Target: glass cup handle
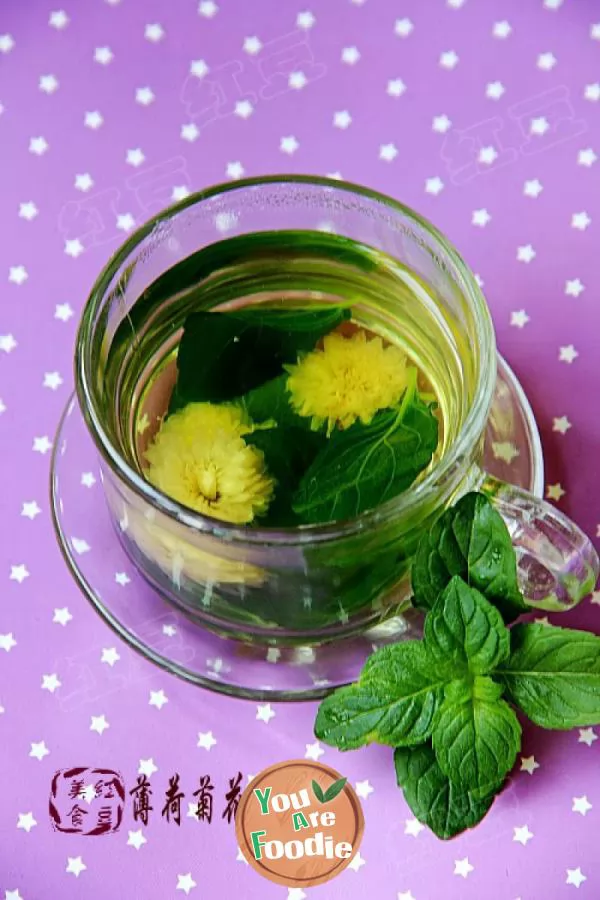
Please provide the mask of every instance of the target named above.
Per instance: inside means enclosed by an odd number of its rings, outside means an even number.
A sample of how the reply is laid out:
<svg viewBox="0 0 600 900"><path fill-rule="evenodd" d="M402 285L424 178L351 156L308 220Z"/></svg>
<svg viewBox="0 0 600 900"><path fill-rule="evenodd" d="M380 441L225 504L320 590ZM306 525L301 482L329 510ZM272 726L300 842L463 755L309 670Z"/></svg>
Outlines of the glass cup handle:
<svg viewBox="0 0 600 900"><path fill-rule="evenodd" d="M547 611L564 611L574 607L594 589L600 572L600 559L591 541L579 527L560 511L526 491L485 474L480 490L486 494L506 523L516 551L519 585L528 606Z"/></svg>

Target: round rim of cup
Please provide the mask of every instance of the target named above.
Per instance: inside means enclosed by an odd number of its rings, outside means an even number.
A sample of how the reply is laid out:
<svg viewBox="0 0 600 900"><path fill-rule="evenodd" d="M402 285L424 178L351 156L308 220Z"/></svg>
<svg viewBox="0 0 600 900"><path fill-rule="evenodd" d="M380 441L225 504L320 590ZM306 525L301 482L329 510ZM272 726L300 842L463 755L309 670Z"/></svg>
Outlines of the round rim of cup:
<svg viewBox="0 0 600 900"><path fill-rule="evenodd" d="M106 263L91 289L77 331L75 346L75 391L88 430L101 457L115 475L137 496L161 513L187 527L231 542L276 546L312 543L348 537L412 512L428 499L437 487L441 487L461 456L478 439L490 409L495 381L496 365L481 369L473 400L458 438L418 484L384 503L351 519L316 525L303 525L282 529L235 525L197 513L158 490L124 459L106 431L91 382L86 349L90 344L95 313L103 301L114 274L158 225L173 218L186 209L216 196L265 185L307 185L340 191L370 199L411 220L428 232L449 257L462 279L461 290L470 302L481 339L480 354L482 360L496 359L495 332L486 300L471 270L452 243L427 219L413 209L382 193L352 182L318 176L292 174L254 177L213 185L167 207L135 230Z"/></svg>

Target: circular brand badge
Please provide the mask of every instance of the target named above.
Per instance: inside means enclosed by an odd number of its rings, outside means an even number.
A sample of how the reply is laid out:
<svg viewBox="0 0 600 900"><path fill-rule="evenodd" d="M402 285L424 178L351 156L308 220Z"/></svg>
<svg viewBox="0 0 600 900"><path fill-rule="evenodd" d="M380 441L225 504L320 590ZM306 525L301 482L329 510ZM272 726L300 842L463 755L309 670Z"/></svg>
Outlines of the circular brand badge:
<svg viewBox="0 0 600 900"><path fill-rule="evenodd" d="M364 818L356 792L339 773L330 767L303 759L283 762L265 769L251 781L242 794L236 816L236 836L244 857L253 868L270 881L287 886L308 887L324 883L341 873L350 863L358 851L364 830Z"/></svg>

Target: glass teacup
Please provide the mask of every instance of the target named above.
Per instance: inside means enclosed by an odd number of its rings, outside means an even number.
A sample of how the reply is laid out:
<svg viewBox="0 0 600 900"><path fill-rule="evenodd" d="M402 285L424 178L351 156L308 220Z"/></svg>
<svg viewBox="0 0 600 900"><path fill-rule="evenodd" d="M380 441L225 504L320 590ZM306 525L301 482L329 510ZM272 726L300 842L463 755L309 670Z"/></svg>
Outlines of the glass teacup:
<svg viewBox="0 0 600 900"><path fill-rule="evenodd" d="M420 536L448 506L469 490L484 490L505 519L518 554L520 586L529 605L547 610L568 609L595 587L600 565L592 543L570 519L529 493L489 477L481 468L483 439L495 385L497 352L490 313L474 276L448 240L418 214L387 197L355 185L313 177L282 176L240 181L203 191L164 211L137 231L112 258L93 287L77 334L75 387L86 424L99 452L103 486L113 525L128 555L148 581L170 602L205 627L223 635L258 643L315 645L363 632L410 605L410 565ZM351 520L281 529L241 526L200 515L157 490L143 475L143 455L166 410L176 371L176 348L188 313L270 302L307 300L350 304L354 322L400 342L426 376L440 406L443 424L439 447L428 470L405 493Z"/></svg>

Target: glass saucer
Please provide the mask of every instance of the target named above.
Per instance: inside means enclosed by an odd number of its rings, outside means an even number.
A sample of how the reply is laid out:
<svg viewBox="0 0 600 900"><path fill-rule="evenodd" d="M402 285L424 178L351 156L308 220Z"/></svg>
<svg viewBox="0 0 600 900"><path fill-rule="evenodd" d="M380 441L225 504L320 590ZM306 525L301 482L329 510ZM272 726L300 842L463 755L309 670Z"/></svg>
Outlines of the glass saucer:
<svg viewBox="0 0 600 900"><path fill-rule="evenodd" d="M414 609L380 624L361 636L319 647L269 648L250 645L211 633L170 606L140 575L120 545L110 521L102 489L96 450L86 428L74 395L61 417L54 445L51 467L51 498L54 523L62 553L80 588L104 620L119 636L148 659L172 673L198 685L230 695L261 700L299 700L318 699L334 688L354 681L373 648L421 634L422 615ZM496 390L486 434L484 465L490 474L542 496L544 480L542 447L533 412L515 375L503 359L499 357Z"/></svg>

